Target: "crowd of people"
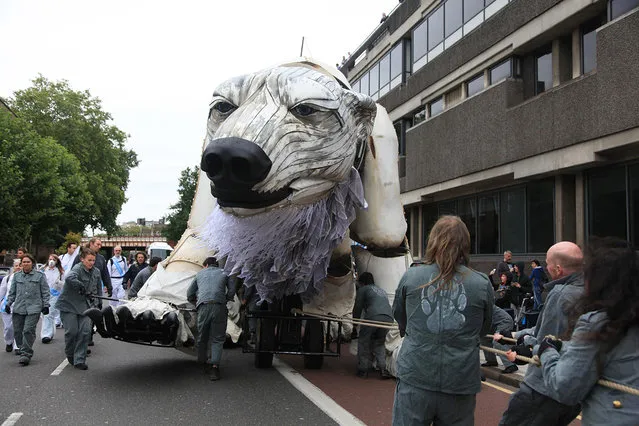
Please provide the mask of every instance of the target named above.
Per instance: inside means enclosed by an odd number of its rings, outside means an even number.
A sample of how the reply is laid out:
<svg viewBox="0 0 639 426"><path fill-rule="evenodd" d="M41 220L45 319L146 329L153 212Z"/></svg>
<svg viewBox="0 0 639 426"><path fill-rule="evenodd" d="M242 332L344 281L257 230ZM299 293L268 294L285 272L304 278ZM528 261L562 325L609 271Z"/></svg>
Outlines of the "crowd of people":
<svg viewBox="0 0 639 426"><path fill-rule="evenodd" d="M50 254L46 265L37 270L35 258L23 248L18 249L11 269L0 283L0 309L2 313L3 331L6 352L14 352L19 358L19 363L24 366L29 365L34 353L33 347L36 337L37 322L42 318L40 337L43 344L48 344L54 339L57 329L64 328L65 352L69 364L81 370L87 370L86 357L92 351L87 347L92 346L93 324L84 313L92 307L102 308L105 291L110 304L116 306L127 297L131 299L137 297L139 291L155 270L161 259L154 256L147 264L146 252L136 252L134 263L130 265L122 255L121 247L114 247L114 256L107 261L99 252L102 246L100 238L92 238L85 247L80 247L75 243L69 242L63 255Z"/></svg>

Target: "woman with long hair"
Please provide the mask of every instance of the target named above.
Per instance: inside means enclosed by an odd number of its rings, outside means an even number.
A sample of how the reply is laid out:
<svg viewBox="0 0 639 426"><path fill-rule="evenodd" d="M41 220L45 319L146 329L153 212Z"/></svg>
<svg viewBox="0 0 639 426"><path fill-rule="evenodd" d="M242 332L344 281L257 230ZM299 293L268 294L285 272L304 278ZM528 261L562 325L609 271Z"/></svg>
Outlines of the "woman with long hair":
<svg viewBox="0 0 639 426"><path fill-rule="evenodd" d="M397 380L393 412L393 425L428 424L442 422L446 424L474 425L475 396L481 389L479 358L479 338L491 330L493 303L493 288L487 276L469 268L470 235L466 226L458 216L443 216L435 224L430 233L427 246L425 264L410 268L401 279L394 300L393 313L404 339L397 360Z"/></svg>
<svg viewBox="0 0 639 426"><path fill-rule="evenodd" d="M594 239L586 251L584 272L585 294L574 306L571 320L570 341L565 344L551 336L546 336L539 346L538 354L541 360L544 383L554 393L553 398L564 404L582 404L582 425L612 424L617 425L639 425L639 397L598 385L598 379L606 379L639 389L639 258L637 252L625 241L614 238Z"/></svg>
<svg viewBox="0 0 639 426"><path fill-rule="evenodd" d="M48 314L43 316L43 321L41 331L41 342L47 344L54 338L56 328L61 322L59 310L55 309L55 305L64 284L64 271L59 257L54 253L49 256L48 262L43 271L46 277L50 293L50 309Z"/></svg>

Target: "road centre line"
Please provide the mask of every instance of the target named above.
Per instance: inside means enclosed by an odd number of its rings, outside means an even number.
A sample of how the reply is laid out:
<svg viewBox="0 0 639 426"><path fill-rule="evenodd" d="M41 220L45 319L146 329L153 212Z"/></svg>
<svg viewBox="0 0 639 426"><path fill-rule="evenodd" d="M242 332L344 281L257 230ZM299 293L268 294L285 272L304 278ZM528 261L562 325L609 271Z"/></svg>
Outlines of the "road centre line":
<svg viewBox="0 0 639 426"><path fill-rule="evenodd" d="M1 426L12 426L16 424L16 423L23 414L22 412L16 412L14 413L13 413L3 422Z"/></svg>
<svg viewBox="0 0 639 426"><path fill-rule="evenodd" d="M341 406L317 387L305 378L298 372L278 358L273 358L273 365L282 376L319 408L340 425L351 425L364 426L365 424L360 420Z"/></svg>
<svg viewBox="0 0 639 426"><path fill-rule="evenodd" d="M69 363L67 359L64 359L60 365L51 373L51 376L58 376L67 365L69 365Z"/></svg>

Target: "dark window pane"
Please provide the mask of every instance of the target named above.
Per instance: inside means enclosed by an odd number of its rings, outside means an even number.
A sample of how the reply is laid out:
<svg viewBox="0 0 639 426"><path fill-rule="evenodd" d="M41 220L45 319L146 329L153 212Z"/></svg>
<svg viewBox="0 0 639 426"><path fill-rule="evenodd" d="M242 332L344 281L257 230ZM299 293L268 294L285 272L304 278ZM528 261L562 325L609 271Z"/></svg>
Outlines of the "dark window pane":
<svg viewBox="0 0 639 426"><path fill-rule="evenodd" d="M531 183L526 187L527 197L527 223L528 247L527 251L530 253L545 253L550 246L554 244L554 181L550 180Z"/></svg>
<svg viewBox="0 0 639 426"><path fill-rule="evenodd" d="M379 87L381 88L388 84L390 80L390 53L380 60L379 69Z"/></svg>
<svg viewBox="0 0 639 426"><path fill-rule="evenodd" d="M448 0L445 4L445 36L448 37L461 27L463 22L463 14L462 10L463 6L463 0Z"/></svg>
<svg viewBox="0 0 639 426"><path fill-rule="evenodd" d="M433 49L437 46L443 41L444 33L444 9L440 6L436 11L431 14L428 19L428 47L429 51Z"/></svg>
<svg viewBox="0 0 639 426"><path fill-rule="evenodd" d="M639 244L639 165L634 165L629 168L630 191L631 212L631 233L633 246Z"/></svg>
<svg viewBox="0 0 639 426"><path fill-rule="evenodd" d="M535 93L538 94L543 92L551 88L553 84L552 61L552 53L550 52L536 58L536 80Z"/></svg>
<svg viewBox="0 0 639 426"><path fill-rule="evenodd" d="M402 74L402 44L400 43L392 49L391 54L391 63L390 68L391 66L390 74L391 72L391 80Z"/></svg>
<svg viewBox="0 0 639 426"><path fill-rule="evenodd" d="M488 6L494 2L496 0L485 0L485 5Z"/></svg>
<svg viewBox="0 0 639 426"><path fill-rule="evenodd" d="M495 254L499 252L499 204L497 194L492 194L479 197L478 201L479 205L478 232L478 252L481 254Z"/></svg>
<svg viewBox="0 0 639 426"><path fill-rule="evenodd" d="M482 12L484 7L484 0L464 0L464 23L468 22L480 12Z"/></svg>
<svg viewBox="0 0 639 426"><path fill-rule="evenodd" d="M454 200L450 201L448 201L439 203L438 208L438 213L440 217L446 215L457 215L457 202Z"/></svg>
<svg viewBox="0 0 639 426"><path fill-rule="evenodd" d="M475 198L470 198L468 199L464 199L459 202L459 215L462 220L466 225L469 231L471 239L471 254L476 254L476 234L477 212L477 204Z"/></svg>
<svg viewBox="0 0 639 426"><path fill-rule="evenodd" d="M485 75L481 74L467 82L467 96L471 96L477 93L478 93L484 89L484 76Z"/></svg>
<svg viewBox="0 0 639 426"><path fill-rule="evenodd" d="M443 97L441 97L433 101L429 104L430 112L430 117L433 117L439 114L443 111Z"/></svg>
<svg viewBox="0 0 639 426"><path fill-rule="evenodd" d="M422 225L423 233L423 238L424 256L425 258L426 249L429 235L432 228L438 219L438 209L436 204L431 204L422 206L422 217L423 221Z"/></svg>
<svg viewBox="0 0 639 426"><path fill-rule="evenodd" d="M501 231L502 251L509 250L515 253L525 253L526 249L525 238L525 230L526 194L524 188L501 191L500 197Z"/></svg>
<svg viewBox="0 0 639 426"><path fill-rule="evenodd" d="M420 123L424 121L426 117L426 112L425 108L423 108L414 113L412 121L412 126L415 126Z"/></svg>
<svg viewBox="0 0 639 426"><path fill-rule="evenodd" d="M355 92L360 92L360 82L359 80L352 84L352 90Z"/></svg>
<svg viewBox="0 0 639 426"><path fill-rule="evenodd" d="M412 229L411 224L411 216L412 208L405 208L404 210L405 218L407 225L406 237L408 241L410 249L411 252L413 256L417 256L417 251L415 250L415 246L413 245L413 241L411 233Z"/></svg>
<svg viewBox="0 0 639 426"><path fill-rule="evenodd" d="M360 92L366 95L370 94L369 89L369 74L367 73L362 76L362 77L360 81Z"/></svg>
<svg viewBox="0 0 639 426"><path fill-rule="evenodd" d="M372 95L378 92L379 88L379 64L375 64L370 70L369 75L370 94Z"/></svg>
<svg viewBox="0 0 639 426"><path fill-rule="evenodd" d="M587 33L583 34L582 39L582 69L584 74L589 72L596 68L596 32L594 30Z"/></svg>
<svg viewBox="0 0 639 426"><path fill-rule="evenodd" d="M639 6L639 0L610 0L611 10L611 19L615 19L623 14L636 7Z"/></svg>
<svg viewBox="0 0 639 426"><path fill-rule="evenodd" d="M490 69L490 84L494 84L511 76L511 59L507 59L507 60L497 65Z"/></svg>
<svg viewBox="0 0 639 426"><path fill-rule="evenodd" d="M424 20L413 32L412 42L413 48L413 62L417 62L421 58L428 52L427 37L427 20Z"/></svg>
<svg viewBox="0 0 639 426"><path fill-rule="evenodd" d="M611 169L607 169L591 173L589 177L589 230L591 235L598 236L613 236L625 239L627 238L626 215L626 200L625 167L618 167Z"/></svg>

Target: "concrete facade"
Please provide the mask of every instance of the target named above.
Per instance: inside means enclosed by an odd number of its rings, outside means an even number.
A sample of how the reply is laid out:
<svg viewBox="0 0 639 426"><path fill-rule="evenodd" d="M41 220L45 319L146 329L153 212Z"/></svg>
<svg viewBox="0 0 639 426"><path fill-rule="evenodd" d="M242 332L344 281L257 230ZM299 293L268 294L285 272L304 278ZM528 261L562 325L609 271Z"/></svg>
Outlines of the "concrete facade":
<svg viewBox="0 0 639 426"><path fill-rule="evenodd" d="M410 218L410 243L414 256L422 258L424 251L424 212L427 206L521 185L532 185L541 180L554 182L553 241L568 240L583 244L588 240L588 172L595 167L630 164L639 160L639 85L639 7L611 20L608 0L513 0L419 69L407 71L403 83L378 99L403 131L399 136L405 142L405 155L400 156L400 179L403 203ZM400 40L412 37L412 29L444 1L404 1L352 56L364 59L355 64L351 59L342 69L351 81L356 81ZM596 21L596 69L583 74L583 29L592 26ZM547 52L552 54L552 80L543 93L537 94L536 58ZM409 123L414 111L443 95L445 111L412 127ZM512 77L491 85L488 71L505 58L514 58ZM465 83L483 72L484 90L469 97ZM475 265L491 265L501 256L497 252L473 255ZM543 251L515 253L515 260L543 259ZM629 230L635 219L628 218Z"/></svg>

